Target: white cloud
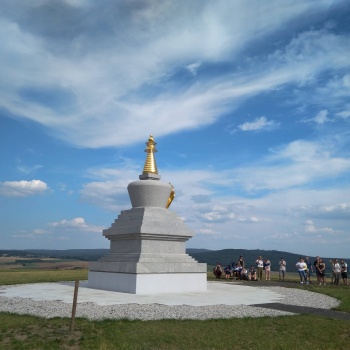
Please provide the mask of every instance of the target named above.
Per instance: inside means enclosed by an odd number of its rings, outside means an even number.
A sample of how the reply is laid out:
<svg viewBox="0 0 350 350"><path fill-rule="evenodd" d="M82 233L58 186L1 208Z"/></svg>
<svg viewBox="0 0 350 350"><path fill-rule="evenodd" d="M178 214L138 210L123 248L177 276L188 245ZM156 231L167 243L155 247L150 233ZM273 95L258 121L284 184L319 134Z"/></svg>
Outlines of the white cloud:
<svg viewBox="0 0 350 350"><path fill-rule="evenodd" d="M316 123L321 124L325 124L323 123L328 122L332 120L328 118L327 119L328 112L327 110L323 110L321 111L313 118Z"/></svg>
<svg viewBox="0 0 350 350"><path fill-rule="evenodd" d="M197 230L197 231L199 234L208 235L216 235L217 233L211 229L205 228L201 229Z"/></svg>
<svg viewBox="0 0 350 350"><path fill-rule="evenodd" d="M328 235L342 234L344 232L340 231L337 231L329 227L317 227L315 226L313 221L311 220L307 220L305 223L305 233L318 234L320 238L324 233Z"/></svg>
<svg viewBox="0 0 350 350"><path fill-rule="evenodd" d="M340 112L336 113L336 115L344 119L345 120L347 120L350 116L350 107L349 105L348 110L344 110Z"/></svg>
<svg viewBox="0 0 350 350"><path fill-rule="evenodd" d="M45 248L52 245L52 249L58 249L55 244L59 241L70 241L74 242L74 247L81 248L82 241L85 245L86 234L89 234L90 240L98 240L101 247L105 244L104 240L102 236L102 232L105 227L88 224L83 217L77 217L72 219L63 219L59 221L46 223L45 227L37 228L30 230L22 230L11 235L11 237L16 238L30 239L40 245L44 244ZM38 248L37 245L32 248Z"/></svg>
<svg viewBox="0 0 350 350"><path fill-rule="evenodd" d="M328 118L327 115L328 115L328 111L326 110L321 110L315 117L308 119L303 120L303 122L313 122L319 124L323 124L327 122L332 122L333 120Z"/></svg>
<svg viewBox="0 0 350 350"><path fill-rule="evenodd" d="M33 234L38 235L42 235L46 233L46 231L42 229L35 229L31 232L33 232Z"/></svg>
<svg viewBox="0 0 350 350"><path fill-rule="evenodd" d="M325 206L321 208L323 210L327 212L339 212L337 211L345 212L349 212L350 214L350 202L346 202L348 203L343 203L332 205Z"/></svg>
<svg viewBox="0 0 350 350"><path fill-rule="evenodd" d="M242 131L249 131L266 130L270 130L274 128L277 124L274 120L268 121L267 122L267 118L264 116L259 117L261 118L257 118L252 122L246 122L238 126L238 128Z"/></svg>
<svg viewBox="0 0 350 350"><path fill-rule="evenodd" d="M21 181L6 181L0 183L0 196L15 197L24 197L31 196L43 193L49 188L46 183L40 180L33 180L29 181L23 180Z"/></svg>
<svg viewBox="0 0 350 350"><path fill-rule="evenodd" d="M63 220L56 222L52 222L47 225L51 228L54 228L55 230L60 232L62 231L83 232L94 232L99 233L97 232L102 232L103 228L103 227L92 225L90 225L86 223L84 218L79 217L69 220L63 219Z"/></svg>
<svg viewBox="0 0 350 350"><path fill-rule="evenodd" d="M197 73L198 68L201 66L201 62L198 62L190 64L185 67L194 77Z"/></svg>

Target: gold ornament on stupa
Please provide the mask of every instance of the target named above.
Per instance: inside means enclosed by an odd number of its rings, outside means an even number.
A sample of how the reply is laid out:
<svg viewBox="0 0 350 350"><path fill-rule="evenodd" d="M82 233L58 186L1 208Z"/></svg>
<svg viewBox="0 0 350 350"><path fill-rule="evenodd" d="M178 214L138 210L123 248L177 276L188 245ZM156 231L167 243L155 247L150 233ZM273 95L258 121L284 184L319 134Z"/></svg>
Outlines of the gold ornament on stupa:
<svg viewBox="0 0 350 350"><path fill-rule="evenodd" d="M167 210L170 206L175 196L175 192L174 187L171 183L169 183L172 189L167 202L166 208Z"/></svg>
<svg viewBox="0 0 350 350"><path fill-rule="evenodd" d="M157 152L156 147L155 149L156 143L152 135L150 135L150 136L147 143L146 141L147 149L146 147L145 152L147 152L147 155L143 170L143 174L151 173L154 174L158 174L158 172L156 162L154 155L155 152Z"/></svg>

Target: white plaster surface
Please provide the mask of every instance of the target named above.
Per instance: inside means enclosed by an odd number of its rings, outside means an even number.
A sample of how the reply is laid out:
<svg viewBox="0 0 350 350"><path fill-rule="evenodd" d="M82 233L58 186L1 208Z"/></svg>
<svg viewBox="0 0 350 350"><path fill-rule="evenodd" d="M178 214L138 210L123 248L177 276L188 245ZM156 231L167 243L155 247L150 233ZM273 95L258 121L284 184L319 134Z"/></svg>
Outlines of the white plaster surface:
<svg viewBox="0 0 350 350"><path fill-rule="evenodd" d="M88 287L93 288L127 293L142 294L176 293L199 291L207 291L207 273L186 273L144 274L135 274L113 273L94 271L89 271L88 282Z"/></svg>
<svg viewBox="0 0 350 350"><path fill-rule="evenodd" d="M84 303L89 302L99 305L144 304L179 305L204 306L217 305L248 305L277 302L286 297L268 289L238 285L232 283L224 283L208 282L207 287L207 291L199 292L171 293L164 293L149 295L143 295L115 292L87 288L87 282L80 282L78 294L78 303ZM15 297L28 298L38 301L60 301L71 304L73 300L74 288L74 282L62 282L60 283L42 283L7 286L2 286L0 290L0 296L12 298Z"/></svg>

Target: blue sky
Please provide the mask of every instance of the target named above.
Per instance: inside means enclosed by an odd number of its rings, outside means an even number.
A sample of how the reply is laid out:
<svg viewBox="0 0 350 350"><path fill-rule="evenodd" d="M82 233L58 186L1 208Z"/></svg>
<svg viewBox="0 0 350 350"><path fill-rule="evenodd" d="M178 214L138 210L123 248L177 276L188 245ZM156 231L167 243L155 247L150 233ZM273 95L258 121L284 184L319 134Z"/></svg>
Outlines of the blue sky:
<svg viewBox="0 0 350 350"><path fill-rule="evenodd" d="M126 188L142 171L145 158L144 147L149 135L153 133L158 149L156 156L158 170L163 180L174 184L176 197L170 209L176 211L196 234L186 245L192 248L222 249L229 248L282 250L312 255L350 257L350 9L348 1L184 1L147 1L37 0L29 1L3 0L0 18L0 124L0 221L1 249L46 248L50 249L107 248L109 243L102 235L102 229L110 226L120 211L131 207Z"/></svg>

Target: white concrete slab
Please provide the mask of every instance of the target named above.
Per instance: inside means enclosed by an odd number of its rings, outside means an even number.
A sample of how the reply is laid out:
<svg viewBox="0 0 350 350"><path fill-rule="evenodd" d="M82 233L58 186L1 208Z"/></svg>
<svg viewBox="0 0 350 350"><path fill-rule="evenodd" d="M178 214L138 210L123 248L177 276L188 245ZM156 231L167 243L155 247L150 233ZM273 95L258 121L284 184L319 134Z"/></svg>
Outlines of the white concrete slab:
<svg viewBox="0 0 350 350"><path fill-rule="evenodd" d="M285 297L272 291L271 290L228 283L207 282L208 291L198 292L174 293L169 293L146 295L139 295L101 290L87 288L87 281L80 282L78 294L78 303L90 302L99 305L134 304L147 304L180 305L202 306L213 305L248 305L277 302ZM65 303L72 303L74 290L74 282L62 282L60 283L43 283L19 285L7 286L1 286L0 293L1 296L10 298L15 297L28 298L39 301L45 300L50 301L50 300L61 301Z"/></svg>
<svg viewBox="0 0 350 350"><path fill-rule="evenodd" d="M154 274L150 273L142 274L114 273L97 271L89 271L88 278L87 287L92 288L117 292L147 295L165 293L181 293L205 291L207 290L207 273L160 273Z"/></svg>

